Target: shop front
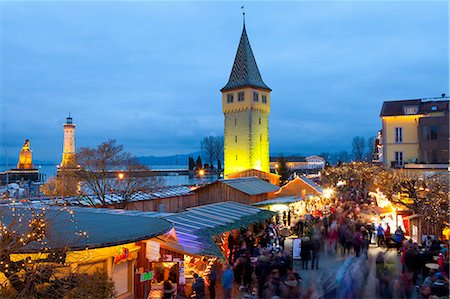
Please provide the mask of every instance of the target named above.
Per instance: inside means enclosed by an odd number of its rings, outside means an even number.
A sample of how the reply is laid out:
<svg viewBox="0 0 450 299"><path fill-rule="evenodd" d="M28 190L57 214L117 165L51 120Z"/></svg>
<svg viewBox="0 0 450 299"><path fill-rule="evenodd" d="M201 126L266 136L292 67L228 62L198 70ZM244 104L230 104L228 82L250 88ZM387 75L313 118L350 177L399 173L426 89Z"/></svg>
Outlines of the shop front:
<svg viewBox="0 0 450 299"><path fill-rule="evenodd" d="M177 291L188 297L192 292L191 286L194 281L194 274L201 276L205 281L206 286L210 285L209 274L213 271L217 271L226 262L230 252L228 243L230 232L236 232L242 228L247 229L253 224L271 219L275 213L247 205L234 202L224 202L191 208L184 212L173 214L164 218L173 223L175 230L175 236L168 238L164 235L152 239L151 242L157 243L159 247L159 258L153 261L154 277L151 287L154 292L152 298L158 298L161 294L161 282L168 278L172 283L177 284Z"/></svg>

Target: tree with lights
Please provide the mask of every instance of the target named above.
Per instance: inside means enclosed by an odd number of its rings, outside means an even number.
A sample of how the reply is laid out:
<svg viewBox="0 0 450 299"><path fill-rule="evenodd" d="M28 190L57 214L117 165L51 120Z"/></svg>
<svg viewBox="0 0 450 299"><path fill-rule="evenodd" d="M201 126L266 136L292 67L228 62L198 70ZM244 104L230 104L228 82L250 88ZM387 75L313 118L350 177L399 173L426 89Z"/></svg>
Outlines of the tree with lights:
<svg viewBox="0 0 450 299"><path fill-rule="evenodd" d="M401 205L419 215L423 216L426 221L432 225L442 227L446 224L448 227L448 218L450 217L449 204L449 176L445 173L432 175L428 177L408 174L402 171L389 171L380 172L376 177L375 185L394 203Z"/></svg>
<svg viewBox="0 0 450 299"><path fill-rule="evenodd" d="M289 169L287 165L287 159L281 154L277 161L277 166L278 166L276 170L278 175L280 175L280 185L282 186L286 183L289 178L290 174L291 174Z"/></svg>
<svg viewBox="0 0 450 299"><path fill-rule="evenodd" d="M322 181L325 186L334 188L338 186L337 191L343 196L348 192L354 193L362 198L366 199L367 194L371 185L372 185L377 174L383 171L383 167L365 162L353 162L351 163L342 163L336 166L324 168L321 173Z"/></svg>
<svg viewBox="0 0 450 299"><path fill-rule="evenodd" d="M1 220L0 225L0 271L6 279L0 286L0 298L60 298L64 297L73 298L111 298L114 294L114 285L106 273L97 272L92 274L62 271L63 267L70 268L66 263L66 256L71 244L65 244L62 236L55 235L52 229L52 219L48 217L45 208L37 210L32 208L23 208L17 209L14 205L6 206L0 208ZM71 221L73 220L73 212L63 207L61 213L69 213ZM52 248L50 244L60 243L58 247ZM76 232L81 236L87 236L82 232ZM90 290L87 294L85 290Z"/></svg>

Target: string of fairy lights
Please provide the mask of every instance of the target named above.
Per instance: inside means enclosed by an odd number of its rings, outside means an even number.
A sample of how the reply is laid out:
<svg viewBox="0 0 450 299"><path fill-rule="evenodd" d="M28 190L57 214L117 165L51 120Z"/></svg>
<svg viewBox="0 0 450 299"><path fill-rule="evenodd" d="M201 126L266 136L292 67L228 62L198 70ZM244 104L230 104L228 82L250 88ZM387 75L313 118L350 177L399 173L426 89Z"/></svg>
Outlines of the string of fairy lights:
<svg viewBox="0 0 450 299"><path fill-rule="evenodd" d="M61 207L49 206L42 202L40 206L33 204L25 204L13 198L9 204L0 206L0 272L2 272L10 279L16 279L25 272L35 270L40 261L47 261L42 257L55 254L59 260L55 261L68 267L65 258L65 253L73 246L79 247L78 243L84 239L84 249L87 251L90 245L90 238L88 232L81 229L78 224L75 217L75 211L65 204ZM78 237L72 240L68 232L58 233L56 237L62 239L66 237L62 244L55 242L50 242L52 237L50 233L49 225L58 225L57 221L58 217L64 222L68 219L60 214L61 213L68 215L69 223L74 226L74 234ZM53 214L51 218L49 214Z"/></svg>

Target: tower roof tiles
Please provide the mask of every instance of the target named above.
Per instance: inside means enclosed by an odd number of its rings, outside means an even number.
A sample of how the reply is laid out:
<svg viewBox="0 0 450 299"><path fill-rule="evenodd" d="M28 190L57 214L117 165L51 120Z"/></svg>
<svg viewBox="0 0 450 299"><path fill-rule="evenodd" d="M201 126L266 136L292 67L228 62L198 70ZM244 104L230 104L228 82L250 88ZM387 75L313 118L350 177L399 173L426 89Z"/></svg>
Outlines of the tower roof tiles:
<svg viewBox="0 0 450 299"><path fill-rule="evenodd" d="M263 81L250 45L250 43L246 32L245 23L244 25L239 44L232 69L228 83L220 91L224 91L236 88L243 87L253 87L265 89L271 92L271 90Z"/></svg>

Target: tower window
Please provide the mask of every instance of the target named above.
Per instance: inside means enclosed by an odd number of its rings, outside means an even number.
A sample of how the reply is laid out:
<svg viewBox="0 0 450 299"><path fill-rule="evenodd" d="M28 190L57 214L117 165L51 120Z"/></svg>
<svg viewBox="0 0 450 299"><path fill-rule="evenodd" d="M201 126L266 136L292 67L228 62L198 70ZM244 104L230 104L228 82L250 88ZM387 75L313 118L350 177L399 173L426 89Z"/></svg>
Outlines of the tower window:
<svg viewBox="0 0 450 299"><path fill-rule="evenodd" d="M237 142L237 140L238 138L236 134L235 139L236 144Z"/></svg>
<svg viewBox="0 0 450 299"><path fill-rule="evenodd" d="M244 101L244 92L238 92L238 102L240 102Z"/></svg>
<svg viewBox="0 0 450 299"><path fill-rule="evenodd" d="M237 125L237 119L235 117L234 122L234 124Z"/></svg>
<svg viewBox="0 0 450 299"><path fill-rule="evenodd" d="M262 142L262 134L260 134L260 142Z"/></svg>
<svg viewBox="0 0 450 299"><path fill-rule="evenodd" d="M261 118L259 118L259 123L261 126Z"/></svg>
<svg viewBox="0 0 450 299"><path fill-rule="evenodd" d="M238 159L238 155L236 155L236 162Z"/></svg>
<svg viewBox="0 0 450 299"><path fill-rule="evenodd" d="M227 103L233 103L234 99L233 94L227 94Z"/></svg>
<svg viewBox="0 0 450 299"><path fill-rule="evenodd" d="M259 100L259 96L258 92L255 91L253 94L253 100L254 102L258 102Z"/></svg>
<svg viewBox="0 0 450 299"><path fill-rule="evenodd" d="M267 95L262 95L262 103L267 103Z"/></svg>

